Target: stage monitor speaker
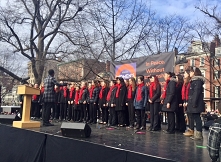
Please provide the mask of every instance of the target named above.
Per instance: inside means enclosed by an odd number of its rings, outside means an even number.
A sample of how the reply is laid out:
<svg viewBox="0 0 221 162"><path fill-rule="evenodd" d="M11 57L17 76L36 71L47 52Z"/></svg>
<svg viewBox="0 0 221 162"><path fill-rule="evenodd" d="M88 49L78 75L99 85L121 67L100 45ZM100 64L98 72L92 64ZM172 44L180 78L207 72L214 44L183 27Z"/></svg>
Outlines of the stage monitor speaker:
<svg viewBox="0 0 221 162"><path fill-rule="evenodd" d="M62 135L66 137L79 138L86 137L84 138L90 137L91 131L91 129L89 125L84 123L71 123L63 122L61 126L61 131Z"/></svg>
<svg viewBox="0 0 221 162"><path fill-rule="evenodd" d="M0 115L0 123L3 124L12 124L15 119L16 115L15 114L13 115Z"/></svg>

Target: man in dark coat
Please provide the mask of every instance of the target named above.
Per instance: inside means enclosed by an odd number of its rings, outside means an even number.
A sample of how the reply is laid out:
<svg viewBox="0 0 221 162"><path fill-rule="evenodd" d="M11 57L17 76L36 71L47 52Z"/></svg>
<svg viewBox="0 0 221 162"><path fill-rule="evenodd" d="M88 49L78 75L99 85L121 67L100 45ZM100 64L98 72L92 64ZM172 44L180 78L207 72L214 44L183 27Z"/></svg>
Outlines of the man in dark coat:
<svg viewBox="0 0 221 162"><path fill-rule="evenodd" d="M54 71L55 70L51 69L48 71L48 75L49 74L47 78L45 78L44 83L44 91L43 98L44 102L43 113L43 126L52 126L54 125L49 122L50 116L51 108L53 108L55 101L55 91L54 89L55 85L60 86L67 85L66 83L62 85L57 82L54 77Z"/></svg>
<svg viewBox="0 0 221 162"><path fill-rule="evenodd" d="M176 89L177 80L176 80L171 72L166 72L164 76L166 82L164 86L164 91L162 95L162 100L163 104L162 111L168 112L167 113L168 124L168 128L165 132L165 133L170 134L174 134L175 132L175 116L174 112L176 111L177 105L177 95L175 95Z"/></svg>

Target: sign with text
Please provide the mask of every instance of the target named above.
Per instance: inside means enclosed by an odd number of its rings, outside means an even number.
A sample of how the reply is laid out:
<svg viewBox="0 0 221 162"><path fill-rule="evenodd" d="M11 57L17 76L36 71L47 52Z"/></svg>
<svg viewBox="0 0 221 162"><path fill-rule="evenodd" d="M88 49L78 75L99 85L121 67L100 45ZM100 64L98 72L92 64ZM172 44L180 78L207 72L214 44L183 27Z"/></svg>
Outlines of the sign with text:
<svg viewBox="0 0 221 162"><path fill-rule="evenodd" d="M121 77L125 79L128 79L132 77L136 77L136 63L130 63L126 64L116 65L115 70L115 77Z"/></svg>
<svg viewBox="0 0 221 162"><path fill-rule="evenodd" d="M134 59L120 61L114 62L111 63L110 69L112 76L112 78L121 77L125 79L129 79L131 77L135 77L139 75L144 75L144 76L146 80L149 76L154 75L158 76L159 80L162 86L164 83L164 73L167 72L173 72L174 70L174 61L175 55L174 51L169 53L163 53L155 55L146 56L137 58L132 58Z"/></svg>

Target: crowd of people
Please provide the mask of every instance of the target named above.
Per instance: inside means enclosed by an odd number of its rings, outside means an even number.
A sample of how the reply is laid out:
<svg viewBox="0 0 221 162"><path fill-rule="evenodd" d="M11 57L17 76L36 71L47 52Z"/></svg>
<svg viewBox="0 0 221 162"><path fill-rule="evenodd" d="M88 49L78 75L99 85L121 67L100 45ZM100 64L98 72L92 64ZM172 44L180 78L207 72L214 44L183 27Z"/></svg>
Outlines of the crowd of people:
<svg viewBox="0 0 221 162"><path fill-rule="evenodd" d="M51 126L50 119L59 121L82 122L93 124L97 123L115 127L126 127L129 129L142 130L146 130L146 111L148 108L150 112L150 125L147 129L149 131L160 131L161 127L160 112L166 112L167 120L168 122L167 129L163 132L169 134L174 134L176 130L183 133L185 136L189 136L194 139L202 140L202 123L200 114L205 111L204 94L203 85L205 81L198 67L188 67L185 71L184 75L176 74L167 71L164 75L165 82L164 87L161 88L158 77L154 75L150 76L148 82L144 83L144 76L140 75L136 79L132 77L130 79L126 80L120 77L113 80L100 80L82 81L79 85L75 83L68 84L62 82L58 83L55 79L53 70L49 70L49 75L44 81L44 85L41 86L41 95L33 95L32 99L31 116L32 119L38 118L42 118L44 126ZM185 112L187 113L189 127L186 131ZM196 124L196 130L194 134L194 121ZM34 88L38 88L38 84L35 84ZM20 102L22 105L22 96ZM42 110L42 117L41 114L41 108Z"/></svg>

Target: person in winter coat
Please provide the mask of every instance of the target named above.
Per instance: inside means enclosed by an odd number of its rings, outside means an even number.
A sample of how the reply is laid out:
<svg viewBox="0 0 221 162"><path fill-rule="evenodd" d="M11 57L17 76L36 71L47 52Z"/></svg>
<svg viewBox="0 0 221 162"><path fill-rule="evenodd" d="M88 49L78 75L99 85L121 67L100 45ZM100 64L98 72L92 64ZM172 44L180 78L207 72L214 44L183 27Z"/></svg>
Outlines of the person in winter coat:
<svg viewBox="0 0 221 162"><path fill-rule="evenodd" d="M195 121L196 125L196 131L194 132L194 136L189 138L196 140L201 140L203 139L202 132L202 121L200 116L201 112L204 112L205 110L204 95L204 90L203 86L205 82L205 78L203 77L201 71L198 69L200 68L192 67L187 68L190 70L190 76L191 80L190 83L190 87L188 97L187 108L187 112L192 114L193 120Z"/></svg>
<svg viewBox="0 0 221 162"><path fill-rule="evenodd" d="M88 93L87 83L84 81L81 82L81 87L79 95L79 105L81 112L80 111L81 115L79 122L86 122L87 118L86 104L87 104L88 95L89 91Z"/></svg>
<svg viewBox="0 0 221 162"><path fill-rule="evenodd" d="M99 108L101 109L102 113L102 121L99 123L102 124L106 125L108 122L108 107L106 105L107 101L106 100L109 89L109 85L108 81L104 80L106 81L102 81L101 84L101 89L99 95Z"/></svg>
<svg viewBox="0 0 221 162"><path fill-rule="evenodd" d="M177 102L178 100L177 104L177 108L175 114L176 112L176 130L179 132L184 133L186 129L186 125L184 115L184 110L182 97L182 93L183 81L184 83L183 79L183 75L182 77L179 73L177 76L176 74L177 85L176 83L176 88Z"/></svg>
<svg viewBox="0 0 221 162"><path fill-rule="evenodd" d="M115 97L115 101L116 105L115 110L117 112L117 116L118 126L123 127L124 127L126 123L125 116L126 103L126 99L127 89L123 78L122 77L118 77L116 78L117 82L117 88Z"/></svg>
<svg viewBox="0 0 221 162"><path fill-rule="evenodd" d="M91 89L89 89L89 96L88 94L89 100L89 110L90 118L89 123L93 123L96 124L97 120L97 111L98 107L99 95L99 87L98 82L99 81L95 80L96 81L92 80L91 85Z"/></svg>
<svg viewBox="0 0 221 162"><path fill-rule="evenodd" d="M106 104L109 109L110 112L109 123L110 126L116 126L117 124L117 115L115 109L116 104L115 103L116 90L117 90L116 84L116 80L111 80L109 86L110 84L110 88L106 98L107 104Z"/></svg>
<svg viewBox="0 0 221 162"><path fill-rule="evenodd" d="M55 85L59 86L63 86L67 85L66 83L62 84L60 84L55 80L54 75L54 71L55 70L51 69L48 71L48 75L49 74L47 78L45 78L44 83L44 88L45 86L44 90L43 99L44 103L43 110L43 125L46 126L52 126L54 125L49 122L50 117L51 109L52 108L53 108L55 101L55 91L54 89Z"/></svg>
<svg viewBox="0 0 221 162"><path fill-rule="evenodd" d="M62 90L61 89L59 95L60 111L60 118L61 122L63 120L67 120L67 115L68 99L69 91L67 87L68 86L64 86L63 85Z"/></svg>
<svg viewBox="0 0 221 162"><path fill-rule="evenodd" d="M131 77L129 80L129 84L127 90L127 97L126 104L128 108L129 122L129 127L127 128L132 128L134 127L135 117L135 111L134 104L133 104L135 96L136 88L136 81L134 77Z"/></svg>
<svg viewBox="0 0 221 162"><path fill-rule="evenodd" d="M135 95L134 102L135 111L137 119L136 121L137 121L135 129L146 130L146 122L145 109L148 99L147 87L145 86L144 81L144 75L143 77L142 75L137 77L137 87Z"/></svg>
<svg viewBox="0 0 221 162"><path fill-rule="evenodd" d="M161 84L160 86L159 80L157 76L153 75L154 76L150 76L150 83L151 81L149 88L149 97L150 113L150 125L149 130L152 131L158 131L159 129L159 125L160 125L159 121L160 104L161 88Z"/></svg>
<svg viewBox="0 0 221 162"><path fill-rule="evenodd" d="M53 111L52 117L56 119L57 121L59 119L60 113L60 106L59 101L60 91L60 87L59 87L55 85L55 101Z"/></svg>
<svg viewBox="0 0 221 162"><path fill-rule="evenodd" d="M129 119L128 105L126 103L125 112L125 123L128 128L130 124ZM125 84L127 89L127 92L128 92L129 84L129 79L124 79ZM127 97L128 95L128 93L126 95ZM127 100L127 98L125 99ZM126 102L127 102L128 101L126 101Z"/></svg>
<svg viewBox="0 0 221 162"><path fill-rule="evenodd" d="M40 116L40 109L39 105L40 95L33 95L32 97L31 112L31 119L35 119L38 118L39 120ZM39 89L39 85L37 84L35 84L34 87L35 88Z"/></svg>
<svg viewBox="0 0 221 162"><path fill-rule="evenodd" d="M72 120L73 118L73 113L75 112L72 112L74 100L75 86L74 82L73 84L72 82L71 85L69 89L68 102L68 121Z"/></svg>
<svg viewBox="0 0 221 162"><path fill-rule="evenodd" d="M42 115L43 110L44 100L43 101L44 87L44 83L42 83L40 89L39 105L40 117L41 119L42 117L43 113Z"/></svg>
<svg viewBox="0 0 221 162"><path fill-rule="evenodd" d="M164 75L165 83L163 93L161 99L162 97L162 101L161 102L163 103L162 110L163 111L167 112L168 126L167 130L165 131L163 131L167 134L174 134L175 132L175 116L174 112L176 111L177 106L177 102L176 87L177 81L174 77L173 73L169 72L166 72Z"/></svg>
<svg viewBox="0 0 221 162"><path fill-rule="evenodd" d="M182 94L183 106L186 111L187 108L187 104L189 92L190 86L190 70L186 69L184 73L184 83L182 89ZM187 115L188 123L189 127L185 133L183 133L185 137L186 136L189 137L194 135L194 121L192 117L192 114L191 113L187 113Z"/></svg>
<svg viewBox="0 0 221 162"><path fill-rule="evenodd" d="M74 107L73 105L74 110L71 112L75 112L73 114L73 121L75 122L80 120L81 114L81 110L79 104L79 100L80 86L76 86L75 88L74 99Z"/></svg>

